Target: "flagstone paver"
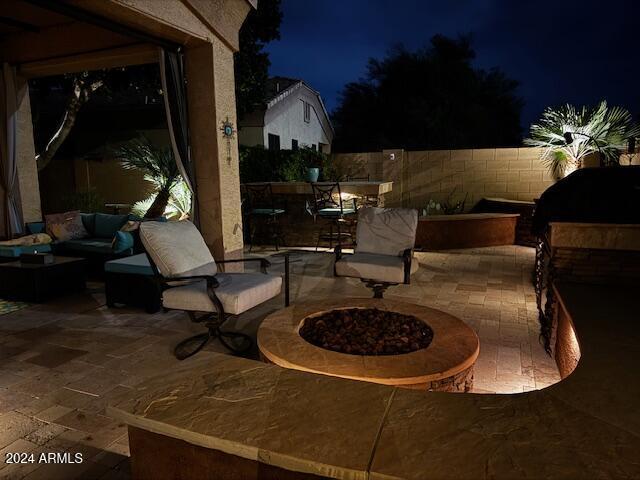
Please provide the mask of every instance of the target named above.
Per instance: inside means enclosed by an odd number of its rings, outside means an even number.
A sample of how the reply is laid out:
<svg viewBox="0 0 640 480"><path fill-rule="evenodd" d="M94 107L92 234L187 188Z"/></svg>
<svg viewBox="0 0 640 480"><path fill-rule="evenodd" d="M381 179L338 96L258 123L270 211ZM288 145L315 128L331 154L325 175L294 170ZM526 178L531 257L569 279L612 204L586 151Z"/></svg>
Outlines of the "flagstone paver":
<svg viewBox="0 0 640 480"><path fill-rule="evenodd" d="M148 314L134 308L106 308L100 284L91 283L87 294L19 310L0 317L0 452L17 451L83 453L83 465L10 465L0 462L0 477L33 480L44 478L129 479L127 426L105 416L105 406L140 381L176 367L179 362L172 356L172 347L180 340L201 330L201 326L190 323L186 315L179 312ZM390 288L386 296L391 299L413 302L439 309L460 317L479 334L480 354L476 364L474 393L514 393L543 388L560 380L554 360L545 353L538 340L537 312L531 277L535 251L525 247L508 246L443 252L415 253L421 267L410 284ZM291 302L324 298L371 295L358 280L333 278L331 254L296 251L292 253ZM279 297L230 322L229 326L254 335L262 319L283 305ZM283 272L283 257L272 257L272 272ZM225 351L214 341L197 356L209 356L211 351Z"/></svg>

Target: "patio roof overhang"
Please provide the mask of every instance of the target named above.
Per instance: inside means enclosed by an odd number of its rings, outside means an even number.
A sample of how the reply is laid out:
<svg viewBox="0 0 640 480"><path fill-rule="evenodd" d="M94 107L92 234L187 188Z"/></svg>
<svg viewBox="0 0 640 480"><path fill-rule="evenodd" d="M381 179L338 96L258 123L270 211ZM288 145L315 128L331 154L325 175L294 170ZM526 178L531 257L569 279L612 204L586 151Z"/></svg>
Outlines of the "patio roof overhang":
<svg viewBox="0 0 640 480"><path fill-rule="evenodd" d="M26 79L82 71L158 62L158 46L179 48L183 50L189 85L187 96L192 161L195 166L200 206L201 231L207 243L218 258L237 256L243 249L241 221L237 144L223 138L219 129L223 121L235 122L236 116L233 71L233 53L239 49L238 32L250 9L257 6L256 0L167 0L160 2L141 0L60 0L52 1L30 0L3 0L0 4L0 63L16 67L18 98L17 164L24 221L41 220L40 201L28 94L24 94Z"/></svg>
<svg viewBox="0 0 640 480"><path fill-rule="evenodd" d="M167 48L187 47L212 42L214 36L235 52L239 48L238 31L248 12L255 2L247 0L222 0L204 2L200 0L177 0L170 2L150 2L134 1L125 3L119 0L72 0L56 2L37 0L5 0L0 5L0 61L18 65L21 74L27 77L52 75L92 69L157 62L156 46Z"/></svg>

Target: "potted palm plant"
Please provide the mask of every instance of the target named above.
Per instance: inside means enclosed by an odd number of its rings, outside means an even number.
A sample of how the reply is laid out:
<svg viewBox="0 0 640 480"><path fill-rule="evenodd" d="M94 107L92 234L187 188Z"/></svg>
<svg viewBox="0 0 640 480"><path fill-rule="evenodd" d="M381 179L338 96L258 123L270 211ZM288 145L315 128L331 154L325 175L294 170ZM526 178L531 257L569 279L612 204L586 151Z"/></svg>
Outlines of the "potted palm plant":
<svg viewBox="0 0 640 480"><path fill-rule="evenodd" d="M540 120L531 125L530 136L523 141L526 145L543 148L542 159L556 178L560 178L583 166L586 157L596 153L601 156L601 162L618 165L620 154L629 138L635 138L640 135L640 127L636 124L628 111L620 107L608 107L606 101L602 101L597 106L577 108L568 104L556 108L550 107L545 109Z"/></svg>
<svg viewBox="0 0 640 480"><path fill-rule="evenodd" d="M159 147L153 144L143 135L113 149L115 156L119 158L124 168L140 170L144 172L146 180L155 185L155 190L152 201L148 200L149 206L144 215L145 218L156 218L163 215L170 201L172 191L181 178L171 148L167 147Z"/></svg>

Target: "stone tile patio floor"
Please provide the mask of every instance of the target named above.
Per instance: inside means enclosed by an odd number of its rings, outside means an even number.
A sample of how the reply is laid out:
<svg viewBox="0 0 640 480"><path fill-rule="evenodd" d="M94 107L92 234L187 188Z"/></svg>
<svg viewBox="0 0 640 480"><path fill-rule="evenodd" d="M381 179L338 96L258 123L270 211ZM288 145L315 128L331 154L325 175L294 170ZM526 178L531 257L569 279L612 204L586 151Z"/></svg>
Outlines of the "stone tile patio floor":
<svg viewBox="0 0 640 480"><path fill-rule="evenodd" d="M0 479L129 479L128 443L125 426L105 416L105 406L115 397L146 378L167 371L179 362L172 356L172 346L190 334L200 332L200 326L191 324L184 313L172 312L150 315L135 309L109 309L104 304L104 296L99 284L93 284L89 293L21 310L0 317ZM388 290L387 297L435 307L460 317L476 330L480 338L481 350L476 366L474 391L478 393L513 393L543 388L560 380L555 363L539 345L536 303L531 281L534 251L525 247L509 246L432 253L415 253L421 267L409 286L399 286ZM369 292L358 280L332 278L332 255L297 250L292 256L292 302L326 297L369 296ZM83 453L83 464L38 465L5 465L5 452L58 452ZM262 318L283 305L280 297L244 315L231 326L254 335ZM222 349L216 341L197 355L201 357ZM283 272L282 257L273 257L272 272Z"/></svg>

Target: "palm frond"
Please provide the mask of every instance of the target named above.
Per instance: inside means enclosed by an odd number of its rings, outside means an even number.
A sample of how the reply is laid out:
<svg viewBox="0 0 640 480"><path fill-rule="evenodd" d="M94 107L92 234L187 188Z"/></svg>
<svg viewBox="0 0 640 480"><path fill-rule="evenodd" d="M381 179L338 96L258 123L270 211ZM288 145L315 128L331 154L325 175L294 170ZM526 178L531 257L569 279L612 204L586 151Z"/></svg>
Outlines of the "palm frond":
<svg viewBox="0 0 640 480"><path fill-rule="evenodd" d="M625 109L617 106L609 108L605 100L594 107L585 107L577 108L572 105L568 104L555 108L547 108L537 123L531 125L529 137L523 141L527 145L543 148L542 159L547 165L552 173L565 171L568 166L580 166L584 158L590 154L601 150L607 161L617 163L621 152L629 138L635 138L640 136L640 127L634 122L630 113ZM564 137L564 132L571 132L574 141L568 145Z"/></svg>
<svg viewBox="0 0 640 480"><path fill-rule="evenodd" d="M167 147L159 147L150 142L145 136L141 136L114 148L114 154L121 162L124 168L143 171L147 179L153 182L157 186L159 190L169 190L175 185L179 178L180 174L172 152L171 148Z"/></svg>

